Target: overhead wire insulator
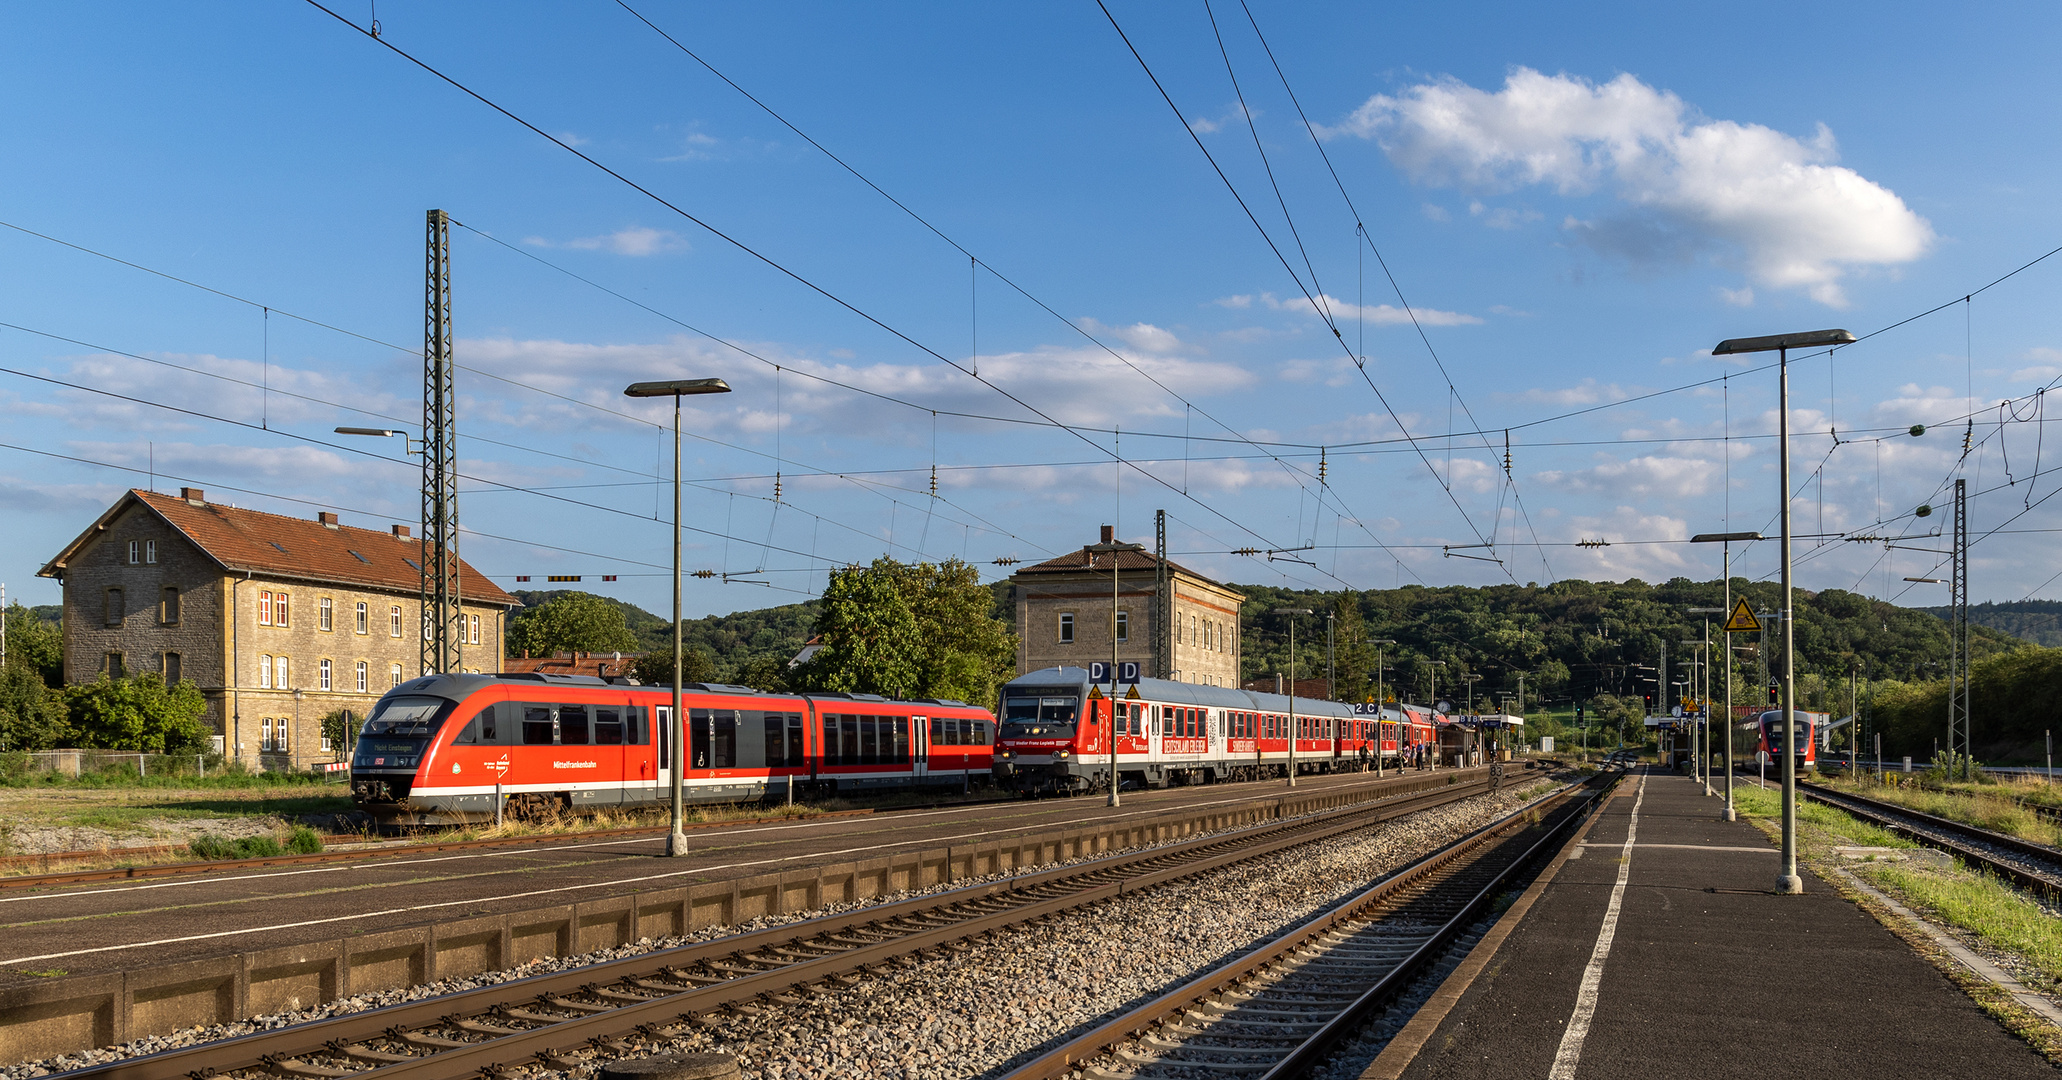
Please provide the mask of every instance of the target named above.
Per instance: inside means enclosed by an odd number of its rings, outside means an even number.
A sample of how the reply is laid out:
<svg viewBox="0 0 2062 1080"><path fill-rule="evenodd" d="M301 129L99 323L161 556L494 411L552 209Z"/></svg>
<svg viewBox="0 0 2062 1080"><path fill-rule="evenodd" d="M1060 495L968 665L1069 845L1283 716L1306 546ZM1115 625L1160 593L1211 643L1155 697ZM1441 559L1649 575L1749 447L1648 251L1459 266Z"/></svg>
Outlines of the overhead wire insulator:
<svg viewBox="0 0 2062 1080"><path fill-rule="evenodd" d="M777 471L775 483L773 489L773 501L777 503L781 501L782 495L782 474Z"/></svg>
<svg viewBox="0 0 2062 1080"><path fill-rule="evenodd" d="M1317 475L1317 479L1321 485L1327 484L1328 469L1327 450L1321 447L1321 453L1320 464Z"/></svg>
<svg viewBox="0 0 2062 1080"><path fill-rule="evenodd" d="M710 579L717 576L717 571L706 569L699 569L691 572L691 576L700 579Z"/></svg>
<svg viewBox="0 0 2062 1080"><path fill-rule="evenodd" d="M1005 567L1016 565L1022 560L1013 556L1006 556L992 560L994 565Z"/></svg>
<svg viewBox="0 0 2062 1080"><path fill-rule="evenodd" d="M937 468L934 463L931 468L929 487L929 493L931 497L936 498L938 485L937 472Z"/></svg>
<svg viewBox="0 0 2062 1080"><path fill-rule="evenodd" d="M1507 428L1504 434L1505 445L1504 449L1503 468L1509 480L1512 474L1512 455L1509 432Z"/></svg>
<svg viewBox="0 0 2062 1080"><path fill-rule="evenodd" d="M1246 556L1257 556L1261 553L1259 549L1251 547L1236 549L1231 552L1232 554Z"/></svg>

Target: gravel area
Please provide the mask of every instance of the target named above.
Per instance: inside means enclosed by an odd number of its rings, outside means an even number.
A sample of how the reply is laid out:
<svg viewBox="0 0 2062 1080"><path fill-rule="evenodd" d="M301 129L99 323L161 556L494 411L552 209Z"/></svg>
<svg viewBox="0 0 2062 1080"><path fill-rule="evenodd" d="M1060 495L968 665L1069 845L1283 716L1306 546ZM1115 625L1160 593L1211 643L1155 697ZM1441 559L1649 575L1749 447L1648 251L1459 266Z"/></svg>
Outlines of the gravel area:
<svg viewBox="0 0 2062 1080"><path fill-rule="evenodd" d="M1349 895L1370 881L1530 801L1515 790L1415 814L1355 836L1340 837L999 935L951 958L919 962L836 991L818 990L800 1005L767 1007L752 1015L728 1016L651 1048L652 1052L713 1051L737 1055L748 1080L922 1080L999 1075L1039 1050L1238 956L1252 946ZM584 1066L569 1073L531 1072L530 1076L591 1080L599 1069Z"/></svg>
<svg viewBox="0 0 2062 1080"><path fill-rule="evenodd" d="M799 1006L767 1006L751 1014L714 1018L648 1052L713 1051L737 1054L751 1080L971 1077L1003 1072L1008 1063L1109 1013L1120 1011L1242 953L1246 948L1338 900L1375 878L1500 816L1550 789L1543 782L1420 812L1353 836L1340 837L999 935L946 959L923 961L860 979L850 988L816 987ZM0 1080L19 1080L480 987L1009 878L1000 874L662 938L404 989L355 996L312 1008L170 1033L74 1055L0 1067ZM566 1073L518 1069L527 1076L593 1080L599 1068L585 1067Z"/></svg>
<svg viewBox="0 0 2062 1080"><path fill-rule="evenodd" d="M116 830L91 826L14 823L5 828L5 853L12 855L69 854L87 852L118 853L124 850L165 846L180 847L201 836L212 835L232 839L254 836L272 836L290 827L291 822L275 816L204 817L200 818L152 818L139 821L132 829Z"/></svg>

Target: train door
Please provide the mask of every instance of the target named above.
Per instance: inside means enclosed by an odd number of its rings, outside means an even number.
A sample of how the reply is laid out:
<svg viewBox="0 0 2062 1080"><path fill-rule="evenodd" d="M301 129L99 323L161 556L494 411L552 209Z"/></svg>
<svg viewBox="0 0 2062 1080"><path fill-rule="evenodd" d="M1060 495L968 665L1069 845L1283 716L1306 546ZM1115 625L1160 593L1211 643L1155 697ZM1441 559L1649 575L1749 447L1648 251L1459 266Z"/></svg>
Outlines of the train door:
<svg viewBox="0 0 2062 1080"><path fill-rule="evenodd" d="M673 773L673 748L677 739L677 728L672 719L672 711L670 705L653 706L652 740L655 745L656 757L653 763L654 797L660 797L660 792L669 792Z"/></svg>
<svg viewBox="0 0 2062 1080"><path fill-rule="evenodd" d="M926 785L931 772L932 721L927 716L918 715L911 717L911 765L913 785L919 787Z"/></svg>

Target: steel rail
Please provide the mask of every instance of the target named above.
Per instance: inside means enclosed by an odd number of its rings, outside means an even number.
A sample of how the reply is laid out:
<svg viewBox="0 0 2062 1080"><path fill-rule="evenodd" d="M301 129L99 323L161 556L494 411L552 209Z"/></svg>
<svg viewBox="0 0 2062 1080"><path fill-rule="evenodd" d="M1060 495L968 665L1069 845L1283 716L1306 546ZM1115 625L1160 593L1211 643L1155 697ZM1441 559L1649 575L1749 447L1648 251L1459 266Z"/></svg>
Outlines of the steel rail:
<svg viewBox="0 0 2062 1080"><path fill-rule="evenodd" d="M1318 941L1348 925L1378 922L1386 915L1369 919L1369 911L1403 900L1403 912L1418 914L1409 904L1487 859L1530 826L1529 816L1546 804L1559 811L1586 789L1590 794L1579 808L1571 809L1463 900L1435 931L1428 934L1379 979L1323 1021L1322 1026L1282 1054L1263 1075L1263 1080L1278 1080L1307 1073L1457 939L1506 888L1512 876L1538 859L1552 843L1562 842L1605 801L1601 797L1619 777L1605 773L1590 783L1571 787L1525 807L1401 869L1235 961L1196 978L1007 1073L1002 1080L1059 1080L1066 1077L1107 1075L1089 1063L1152 1033L1229 992L1242 991L1303 953L1323 953ZM1185 1062L1166 1062L1167 1070L1224 1068ZM1259 1071L1260 1062L1249 1061L1258 1051L1248 1051L1248 1075ZM1224 1056L1222 1048L1201 1047L1194 1052Z"/></svg>
<svg viewBox="0 0 2062 1080"><path fill-rule="evenodd" d="M1945 851L2033 891L2062 897L2062 851L1943 817L1846 792L1836 792L1816 784L1800 781L1798 787L1805 797L1872 822L1928 846ZM2051 868L2047 873L2002 858L1976 845L1985 845L2012 853L2016 857Z"/></svg>
<svg viewBox="0 0 2062 1080"><path fill-rule="evenodd" d="M853 972L1150 887L1329 838L1488 791L1486 777L1092 861L768 929L200 1045L104 1063L58 1075L99 1080L173 1080L251 1070L286 1077L444 1078L486 1071L533 1059L564 1069L565 1057L638 1032L673 1026L714 1011L741 1008Z"/></svg>

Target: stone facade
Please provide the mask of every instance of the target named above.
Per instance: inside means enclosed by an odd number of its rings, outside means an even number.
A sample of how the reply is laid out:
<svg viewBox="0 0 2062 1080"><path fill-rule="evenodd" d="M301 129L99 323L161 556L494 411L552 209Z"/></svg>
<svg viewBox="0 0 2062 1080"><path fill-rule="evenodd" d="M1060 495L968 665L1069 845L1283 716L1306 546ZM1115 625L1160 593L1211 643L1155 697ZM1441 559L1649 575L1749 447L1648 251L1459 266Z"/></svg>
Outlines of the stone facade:
<svg viewBox="0 0 2062 1080"><path fill-rule="evenodd" d="M1170 668L1162 677L1204 685L1237 686L1240 660L1238 613L1245 596L1178 565L1167 564L1173 591L1173 618L1168 626L1156 626L1157 566L1150 552L1119 552L1116 605L1124 629L1115 647L1118 661L1139 661L1143 673L1153 677L1154 635L1163 635ZM1019 674L1055 666L1082 666L1111 659L1113 635L1111 553L1084 550L1025 568L1013 576L1019 638ZM1105 526L1105 543L1112 531Z"/></svg>
<svg viewBox="0 0 2062 1080"><path fill-rule="evenodd" d="M412 567L422 545L401 527L385 532L344 527L329 513L313 522L208 505L194 488L189 500L136 492L108 512L43 572L63 579L65 678L70 684L147 671L195 684L208 703L204 721L218 735L225 755L259 767L300 769L338 756L322 742L320 717L343 708L362 718L382 694L419 671L422 618L419 585L391 572L387 581L343 580L320 571L329 557L340 554L371 568ZM486 595L464 605L463 671L501 670L505 623L515 599L468 572L464 580ZM289 545L270 566L256 566L208 547L214 522L185 520L202 507L262 540L269 535Z"/></svg>

